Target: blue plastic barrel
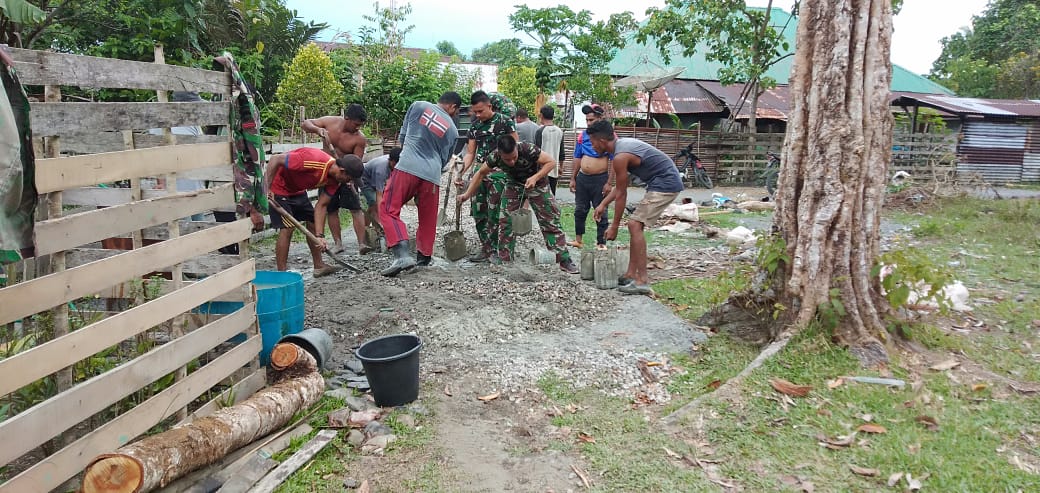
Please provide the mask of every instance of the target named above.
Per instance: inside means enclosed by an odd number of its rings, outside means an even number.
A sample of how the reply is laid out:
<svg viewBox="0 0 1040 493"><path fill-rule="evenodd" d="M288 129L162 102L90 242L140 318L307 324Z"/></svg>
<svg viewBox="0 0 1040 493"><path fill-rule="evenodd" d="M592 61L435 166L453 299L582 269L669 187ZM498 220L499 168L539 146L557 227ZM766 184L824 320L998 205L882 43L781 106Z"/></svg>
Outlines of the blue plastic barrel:
<svg viewBox="0 0 1040 493"><path fill-rule="evenodd" d="M304 320L304 286L302 277L299 273L275 271L257 271L253 283L257 291L257 314L262 341L262 349L260 353L260 363L267 366L272 348L283 336L300 332L303 328ZM229 314L241 308L244 304L240 302L210 302L202 305L194 311L198 313L215 314ZM245 341L244 337L240 336L231 341Z"/></svg>

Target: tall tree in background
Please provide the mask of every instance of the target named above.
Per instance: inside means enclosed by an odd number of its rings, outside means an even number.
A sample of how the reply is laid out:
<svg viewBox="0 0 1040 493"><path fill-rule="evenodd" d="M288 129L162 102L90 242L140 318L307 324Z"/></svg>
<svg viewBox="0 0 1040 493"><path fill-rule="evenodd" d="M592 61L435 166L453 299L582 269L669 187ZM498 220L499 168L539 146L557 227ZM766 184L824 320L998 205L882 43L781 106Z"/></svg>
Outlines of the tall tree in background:
<svg viewBox="0 0 1040 493"><path fill-rule="evenodd" d="M878 276L874 274L879 254L880 224L887 166L890 161L893 119L889 105L891 75L890 50L892 26L891 0L803 0L790 91L793 106L783 150L773 235L764 240L760 251L758 284L748 293L732 297L717 314L717 327L758 327L760 339L776 341L771 347L775 352L795 333L816 319L828 319L836 338L867 366L887 362L887 351L881 341L890 305L882 296Z"/></svg>
<svg viewBox="0 0 1040 493"><path fill-rule="evenodd" d="M292 125L299 122L298 107L305 106L306 118L315 118L339 113L344 103L343 87L335 78L332 61L326 53L313 42L300 49L289 65L276 91L276 111L286 125Z"/></svg>
<svg viewBox="0 0 1040 493"><path fill-rule="evenodd" d="M436 44L436 49L439 54L444 56L451 57L456 57L461 60L465 60L465 57L454 44L453 42L446 40L442 40Z"/></svg>
<svg viewBox="0 0 1040 493"><path fill-rule="evenodd" d="M787 25L772 25L773 0L764 9L747 7L744 0L668 0L665 9L650 8L647 12L649 16L646 24L639 29L636 38L640 43L654 42L666 62L670 61L671 53L676 45L681 46L683 56L692 56L701 48L707 60L719 62L725 67L718 72L719 81L723 84L746 84L739 101L750 99L751 103L748 131L755 133L758 99L765 90L775 87L778 81L765 75L772 66L790 55L790 47L782 34ZM731 110L731 121L740 111L739 107Z"/></svg>
<svg viewBox="0 0 1040 493"><path fill-rule="evenodd" d="M993 0L982 14L974 18L972 29L966 29L942 39L943 49L938 59L934 62L930 77L962 96L1004 98L1040 98L1040 37L1035 36L1040 30L1040 0Z"/></svg>
<svg viewBox="0 0 1040 493"><path fill-rule="evenodd" d="M636 24L631 12L613 14L605 21L593 21L591 12L587 10L575 12L565 5L549 8L533 9L521 4L509 18L512 28L529 36L535 44L524 49L536 71L536 83L540 93L545 94L555 88L555 83L566 77L568 89L586 98L596 94L602 95L601 100L613 100L610 79L596 76L603 74L615 51L625 46L625 34L635 28Z"/></svg>
<svg viewBox="0 0 1040 493"><path fill-rule="evenodd" d="M496 64L502 67L506 67L514 65L523 65L527 63L526 57L523 53L521 45L521 40L516 38L509 38L487 43L480 47L473 50L469 59L474 62Z"/></svg>

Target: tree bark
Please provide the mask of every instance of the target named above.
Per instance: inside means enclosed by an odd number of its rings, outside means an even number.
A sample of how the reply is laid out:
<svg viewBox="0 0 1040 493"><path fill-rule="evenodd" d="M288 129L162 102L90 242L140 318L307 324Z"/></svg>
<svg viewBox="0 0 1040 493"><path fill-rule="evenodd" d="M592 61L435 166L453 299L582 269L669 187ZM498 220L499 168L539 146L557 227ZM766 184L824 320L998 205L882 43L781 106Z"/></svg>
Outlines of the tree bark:
<svg viewBox="0 0 1040 493"><path fill-rule="evenodd" d="M882 319L885 310L878 280L870 275L879 251L880 219L887 166L890 162L893 121L889 103L891 76L890 49L892 26L890 0L803 0L801 7L793 74L790 85L793 110L788 122L777 195L777 211L773 225L785 241L789 260L781 271L780 301L788 307L790 329L804 328L817 314L819 305L831 301L833 288L845 312L834 332L866 366L888 361L885 348L878 338L885 331Z"/></svg>
<svg viewBox="0 0 1040 493"><path fill-rule="evenodd" d="M323 395L324 381L312 356L300 348L293 364L275 376L276 383L260 391L241 403L218 411L184 426L151 436L119 449L115 453L98 456L86 469L82 491L86 493L101 492L145 492L164 486L195 469L217 461L231 452L279 429L291 420L295 413L316 403Z"/></svg>

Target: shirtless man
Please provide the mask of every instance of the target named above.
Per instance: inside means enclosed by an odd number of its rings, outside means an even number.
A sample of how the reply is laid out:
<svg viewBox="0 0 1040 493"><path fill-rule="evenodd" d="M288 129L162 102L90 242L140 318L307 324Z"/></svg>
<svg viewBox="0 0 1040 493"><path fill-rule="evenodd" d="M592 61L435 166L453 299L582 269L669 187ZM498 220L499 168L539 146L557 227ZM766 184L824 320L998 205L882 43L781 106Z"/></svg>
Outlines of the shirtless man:
<svg viewBox="0 0 1040 493"><path fill-rule="evenodd" d="M305 120L301 124L302 131L319 135L323 140L325 152L335 157L353 154L360 159L364 156L367 141L360 129L367 120L367 113L360 104L351 104L346 108L345 117L330 116ZM329 203L328 222L335 246L333 252L338 253L343 251L340 216L338 211L341 207L349 210L352 217L353 228L357 236L360 254L368 254L372 249L364 242L366 221L355 184L349 184L340 187Z"/></svg>
<svg viewBox="0 0 1040 493"><path fill-rule="evenodd" d="M570 190L575 196L575 239L567 244L579 249L583 247L583 236L585 232L586 220L590 210L598 206L611 191L611 186L613 171L609 166L609 161L607 156L597 152L592 145L587 131L583 131L578 137L574 152L573 173L570 183ZM605 110L598 104L584 105L582 110L590 127L596 122L604 119ZM608 228L608 217L604 215L596 221L597 227L596 243L598 248L606 248L605 232Z"/></svg>

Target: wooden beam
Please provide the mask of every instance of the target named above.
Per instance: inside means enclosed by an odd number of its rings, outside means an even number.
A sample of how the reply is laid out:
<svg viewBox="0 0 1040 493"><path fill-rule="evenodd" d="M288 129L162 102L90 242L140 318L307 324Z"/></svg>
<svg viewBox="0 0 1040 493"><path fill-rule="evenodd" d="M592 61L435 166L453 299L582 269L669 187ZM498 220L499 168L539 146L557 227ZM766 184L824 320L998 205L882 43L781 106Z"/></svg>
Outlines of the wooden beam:
<svg viewBox="0 0 1040 493"><path fill-rule="evenodd" d="M34 137L129 130L140 130L184 126L227 125L229 120L231 105L227 102L194 102L172 103L150 102L64 102L60 103L29 103L32 115L31 126Z"/></svg>
<svg viewBox="0 0 1040 493"><path fill-rule="evenodd" d="M231 166L231 143L181 145L59 158L36 160L36 182L38 193L43 193L115 182L126 179L144 176L151 176L186 170L216 166Z"/></svg>
<svg viewBox="0 0 1040 493"><path fill-rule="evenodd" d="M312 440L308 442L295 453L287 459L274 470L269 473L249 491L253 493L271 493L294 472L304 465L333 440L337 434L336 430L327 429L319 432Z"/></svg>
<svg viewBox="0 0 1040 493"><path fill-rule="evenodd" d="M74 55L55 52L8 48L21 82L26 85L45 85L50 84L91 88L114 88L206 92L230 96L230 81L224 72L177 66L157 66L151 63L108 58Z"/></svg>
<svg viewBox="0 0 1040 493"><path fill-rule="evenodd" d="M139 249L125 252L108 259L73 268L0 289L0 299L5 300L0 305L0 324L11 322L83 296L89 295L123 282L153 272L156 268L173 264L249 237L252 227L252 222L246 218L210 229Z"/></svg>
<svg viewBox="0 0 1040 493"><path fill-rule="evenodd" d="M255 336L240 344L161 392L36 464L1 485L0 490L13 492L24 491L51 491L83 470L96 455L116 449L126 444L135 437L146 432L156 424L170 416L179 408L189 403L256 357L262 346L261 336Z"/></svg>
<svg viewBox="0 0 1040 493"><path fill-rule="evenodd" d="M0 423L0 435L5 437L6 445L0 448L0 464L6 464L32 450L41 444L132 393L154 382L192 360L247 329L256 319L255 304L249 303L239 310L183 337L175 339L111 370L78 385Z"/></svg>
<svg viewBox="0 0 1040 493"><path fill-rule="evenodd" d="M241 261L237 255L215 254L202 254L181 261L184 273L203 275L211 275L239 264ZM67 267L77 267L108 259L124 254L131 250L85 249L69 250L66 255ZM164 266L155 265L153 269L144 274L153 272L164 273L172 272L172 264ZM214 249L238 242L233 241L226 244L216 245Z"/></svg>
<svg viewBox="0 0 1040 493"><path fill-rule="evenodd" d="M0 373L6 376L0 380L0 395L6 395L36 380L97 353L175 317L251 281L255 275L255 262L250 261L163 296L96 322L71 333L58 337L33 348L0 360Z"/></svg>
<svg viewBox="0 0 1040 493"><path fill-rule="evenodd" d="M148 227L172 221L235 202L232 185L228 184L215 188L169 195L57 218L37 223L35 227L37 256L70 249L107 238L115 237Z"/></svg>
<svg viewBox="0 0 1040 493"><path fill-rule="evenodd" d="M62 135L62 151L71 154L90 154L119 151L127 149L122 132L95 132L91 129L80 129L80 132L91 131L91 133L79 133ZM142 149L156 147L164 145L162 135L157 135L131 132L132 136L133 148ZM177 135L177 144L191 144L228 142L230 138L226 135Z"/></svg>

